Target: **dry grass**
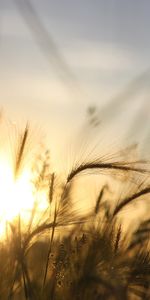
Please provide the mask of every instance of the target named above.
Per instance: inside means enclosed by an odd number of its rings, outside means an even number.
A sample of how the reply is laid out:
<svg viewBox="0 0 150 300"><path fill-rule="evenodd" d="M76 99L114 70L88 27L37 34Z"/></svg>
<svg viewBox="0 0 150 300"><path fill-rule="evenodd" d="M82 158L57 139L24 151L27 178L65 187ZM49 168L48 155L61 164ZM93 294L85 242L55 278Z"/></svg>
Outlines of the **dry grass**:
<svg viewBox="0 0 150 300"><path fill-rule="evenodd" d="M45 152L40 160L40 168L37 167L36 176L34 183L37 192L43 188L47 190L47 200L48 208L46 212L41 212L41 218L36 224L33 221L36 215L36 205L31 213L30 221L26 230L22 227L21 215L17 216L17 222L9 223L9 233L6 241L1 241L0 248L0 265L1 269L0 280L0 299L19 300L29 299L38 300L79 300L118 299L122 300L139 299L150 299L150 260L149 256L150 216L148 215L146 220L141 221L133 232L125 232L123 226L120 216L120 212L126 207L133 204L138 200L146 204L149 197L150 189L148 184L142 188L142 183L149 175L149 170L145 162L141 161L103 162L99 160L87 162L82 162L77 167L73 167L70 173L66 177L66 181L62 182L58 175L54 173L50 166L48 156L48 152ZM91 177L97 169L100 171L105 169L109 175L111 172L127 174L126 181L130 180L130 174L138 174L139 178L137 187L125 192L129 195L125 197L118 203L116 197L116 206L112 210L112 203L107 198L107 193L109 189L108 184L100 185L100 191L90 212L86 215L81 215L76 207L73 206L73 184L77 176L83 176L88 170L92 171ZM29 129L28 124L18 139L14 172L16 181L21 171L28 142ZM76 187L78 190L78 185L76 182Z"/></svg>

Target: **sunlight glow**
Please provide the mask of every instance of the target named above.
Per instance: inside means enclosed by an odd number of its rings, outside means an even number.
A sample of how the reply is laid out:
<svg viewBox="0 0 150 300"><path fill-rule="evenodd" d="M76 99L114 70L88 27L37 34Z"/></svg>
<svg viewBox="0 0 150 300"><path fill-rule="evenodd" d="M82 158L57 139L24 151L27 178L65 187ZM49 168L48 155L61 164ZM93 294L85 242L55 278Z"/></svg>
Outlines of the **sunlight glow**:
<svg viewBox="0 0 150 300"><path fill-rule="evenodd" d="M31 172L28 170L24 170L20 177L19 178L15 180L13 174L13 172L7 162L1 159L0 164L0 235L4 234L6 223L6 221L13 221L13 220L18 214L22 214L26 215L25 213L31 211L34 205L35 200L34 193L34 186L31 180Z"/></svg>

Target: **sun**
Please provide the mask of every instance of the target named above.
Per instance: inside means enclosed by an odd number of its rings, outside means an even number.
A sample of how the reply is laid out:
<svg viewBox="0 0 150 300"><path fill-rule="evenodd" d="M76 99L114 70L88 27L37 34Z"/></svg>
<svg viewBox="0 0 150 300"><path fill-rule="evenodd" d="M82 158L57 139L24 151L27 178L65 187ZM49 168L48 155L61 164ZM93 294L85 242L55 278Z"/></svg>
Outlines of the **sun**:
<svg viewBox="0 0 150 300"><path fill-rule="evenodd" d="M31 179L32 175L31 170L29 169L24 169L21 174L20 177L15 180L14 177L11 167L8 162L3 159L4 160L0 160L0 234L4 234L6 221L13 221L13 220L17 215L22 214L24 218L28 218L27 217L33 208L35 202L34 187Z"/></svg>

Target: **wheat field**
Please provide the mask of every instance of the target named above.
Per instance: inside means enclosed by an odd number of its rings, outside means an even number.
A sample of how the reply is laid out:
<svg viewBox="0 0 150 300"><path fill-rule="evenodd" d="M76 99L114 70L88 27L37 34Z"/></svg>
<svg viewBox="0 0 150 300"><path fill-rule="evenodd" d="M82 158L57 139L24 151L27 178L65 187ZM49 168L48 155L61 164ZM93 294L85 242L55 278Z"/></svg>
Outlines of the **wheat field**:
<svg viewBox="0 0 150 300"><path fill-rule="evenodd" d="M52 169L50 161L50 153L47 149L41 148L40 153L33 152L30 162L33 177L32 184L34 188L34 199L32 207L28 213L28 217L24 218L23 211L19 210L11 219L6 219L4 232L0 242L0 299L9 299L22 300L26 299L43 300L72 300L83 299L87 300L114 299L126 300L131 299L150 299L150 288L149 284L150 272L149 242L150 220L148 205L150 189L149 180L149 162L142 160L127 159L125 153L121 159L118 153L118 160L112 156L112 158L102 159L100 153L98 158L88 159L79 162L71 166L69 172L62 177ZM87 213L81 212L78 206L75 206L73 201L76 196L75 190L80 190L79 178L93 178L96 173L99 177L101 173L105 174L106 179L114 177L120 188L120 192L109 192L110 188L109 183L104 183L99 179L98 192L90 209ZM14 144L10 143L13 156L13 179L15 184L19 179L28 161L28 151L31 155L32 144L31 131L28 123L24 129L13 137ZM47 205L40 208L40 203L43 198L43 190ZM140 217L140 206L145 207L145 213ZM16 199L10 194L9 205ZM5 195L1 193L1 202L5 200ZM25 192L21 189L20 202ZM87 189L85 180L83 189Z"/></svg>

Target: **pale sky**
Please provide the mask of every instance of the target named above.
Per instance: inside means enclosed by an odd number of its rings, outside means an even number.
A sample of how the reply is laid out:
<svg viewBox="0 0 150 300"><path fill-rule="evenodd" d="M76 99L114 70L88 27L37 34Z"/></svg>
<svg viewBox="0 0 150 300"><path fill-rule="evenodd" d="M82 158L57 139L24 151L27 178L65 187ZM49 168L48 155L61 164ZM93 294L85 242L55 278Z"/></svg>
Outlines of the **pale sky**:
<svg viewBox="0 0 150 300"><path fill-rule="evenodd" d="M132 80L150 67L150 39L149 35L150 21L150 1L146 0L57 0L30 0L40 19L57 47L61 57L67 66L67 73L62 74L62 70L51 49L47 49L46 55L42 50L43 42L41 48L36 42L31 29L27 25L16 4L16 0L0 0L0 104L11 118L22 118L41 122L43 128L52 128L58 132L66 123L66 128L72 128L78 124L82 124L85 117L86 108L90 105L96 105L101 108L116 95L120 95ZM118 121L124 128L129 117L130 121L135 114L142 106L141 123L149 130L148 116L149 108L149 90L146 79L146 87L141 81L130 99L123 105L121 96L119 102ZM113 104L109 112L109 121L115 122L116 118ZM75 79L69 79L70 72ZM20 3L26 1L20 0Z"/></svg>

